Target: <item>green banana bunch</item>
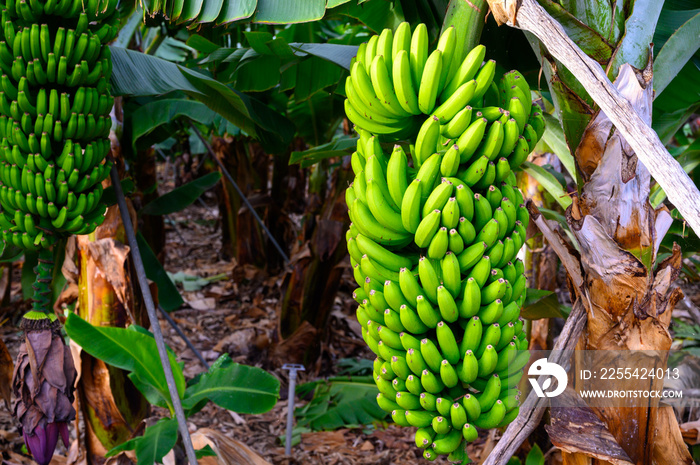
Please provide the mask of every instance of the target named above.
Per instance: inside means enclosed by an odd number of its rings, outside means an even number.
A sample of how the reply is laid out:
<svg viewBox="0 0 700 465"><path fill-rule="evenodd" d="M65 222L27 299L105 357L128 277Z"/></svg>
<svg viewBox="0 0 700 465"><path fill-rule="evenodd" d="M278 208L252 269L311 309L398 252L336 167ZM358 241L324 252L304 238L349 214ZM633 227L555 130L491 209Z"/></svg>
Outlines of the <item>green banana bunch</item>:
<svg viewBox="0 0 700 465"><path fill-rule="evenodd" d="M429 461L442 454L455 461L466 461L465 445L477 438L477 430L505 426L518 415L519 393L517 386L529 357L520 311L526 295L524 267L517 255L524 242L529 219L514 173L544 133L544 120L524 78L514 70L495 80L495 61L484 62L485 48L479 44L462 58L455 55L455 34L451 27L442 34L435 50L430 51L426 26L420 25L412 32L406 22L393 31L387 29L360 46L346 81L346 111L360 137L351 159L355 178L345 195L352 223L346 237L357 288L354 295L359 304L356 314L367 344L375 354L374 375L379 390L378 403L398 425L419 427L414 440Z"/></svg>
<svg viewBox="0 0 700 465"><path fill-rule="evenodd" d="M0 6L0 112L0 228L4 242L28 250L48 249L61 237L92 232L103 221L106 208L101 201L103 191L102 183L109 175L111 164L107 159L110 149L111 112L113 101L109 87L112 65L108 43L115 38L119 27L119 15L116 10L117 0L43 0L23 1L9 0Z"/></svg>

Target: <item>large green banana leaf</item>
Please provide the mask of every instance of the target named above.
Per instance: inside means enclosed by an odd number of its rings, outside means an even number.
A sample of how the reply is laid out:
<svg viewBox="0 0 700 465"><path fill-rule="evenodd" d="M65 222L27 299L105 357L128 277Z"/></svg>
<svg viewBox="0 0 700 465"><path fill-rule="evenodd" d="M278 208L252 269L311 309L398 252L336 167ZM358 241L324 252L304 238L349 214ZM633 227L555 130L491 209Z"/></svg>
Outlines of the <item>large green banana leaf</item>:
<svg viewBox="0 0 700 465"><path fill-rule="evenodd" d="M111 81L114 95L141 96L154 96L170 94L174 92L183 93L203 103L209 108L222 116L248 134L256 137L272 151L283 150L292 139L294 132L293 124L285 117L263 103L210 77L205 74L159 58L134 51L112 47L113 72Z"/></svg>
<svg viewBox="0 0 700 465"><path fill-rule="evenodd" d="M190 22L219 25L242 21L265 24L291 24L317 21L324 17L342 15L357 19L376 32L386 27L394 28L398 23L405 20L414 23L423 22L427 24L431 37L436 37L442 24L449 0L255 0L148 0L143 2L147 15L163 14L172 22L185 23Z"/></svg>

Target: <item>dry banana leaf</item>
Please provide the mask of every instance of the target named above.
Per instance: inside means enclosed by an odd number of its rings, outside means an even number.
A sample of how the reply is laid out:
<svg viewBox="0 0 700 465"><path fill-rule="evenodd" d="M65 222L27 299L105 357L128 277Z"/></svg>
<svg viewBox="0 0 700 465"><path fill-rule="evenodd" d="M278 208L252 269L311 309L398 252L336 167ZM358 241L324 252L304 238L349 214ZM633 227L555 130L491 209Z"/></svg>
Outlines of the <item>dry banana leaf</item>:
<svg viewBox="0 0 700 465"><path fill-rule="evenodd" d="M200 465L272 465L243 443L235 439L230 438L217 431L206 428L201 428L191 435L194 448L198 450L208 446L216 452L216 456L207 456L199 459Z"/></svg>

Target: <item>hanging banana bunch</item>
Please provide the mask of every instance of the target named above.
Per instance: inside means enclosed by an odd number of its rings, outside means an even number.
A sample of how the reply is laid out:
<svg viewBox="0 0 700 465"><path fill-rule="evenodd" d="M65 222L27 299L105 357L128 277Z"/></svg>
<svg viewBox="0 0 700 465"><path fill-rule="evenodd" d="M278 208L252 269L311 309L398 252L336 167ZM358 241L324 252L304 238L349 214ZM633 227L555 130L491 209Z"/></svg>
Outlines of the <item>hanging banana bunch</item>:
<svg viewBox="0 0 700 465"><path fill-rule="evenodd" d="M102 189L101 183L108 175L111 164L104 161L111 148L108 137L111 126L110 113L113 101L108 88L111 71L110 49L105 45L117 35L119 19L115 0L7 0L1 14L3 26L0 32L0 202L2 209L0 225L4 242L28 250L49 249L59 237L92 232L102 221L106 207L101 203Z"/></svg>
<svg viewBox="0 0 700 465"><path fill-rule="evenodd" d="M118 33L119 19L115 0L7 0L0 8L0 179L0 230L5 243L29 251L39 251L33 308L23 319L28 346L48 337L56 340L51 345L50 363L40 362L37 368L16 370L13 379L14 396L13 412L20 422L27 446L40 465L49 464L60 432L67 446L68 436L67 424L76 416L71 404L73 383L59 383L54 365L68 353L68 362L61 361L59 372L69 379L75 375L68 349L64 345L51 306L51 280L54 268L52 247L58 239L74 234L88 234L102 223L106 208L102 201L102 182L109 174L111 162L105 161L110 149L111 110L113 102L109 89L111 70L110 42ZM36 383L41 381L49 388L59 393L49 397L36 395Z"/></svg>
<svg viewBox="0 0 700 465"><path fill-rule="evenodd" d="M529 357L520 311L527 290L523 263L516 257L525 240L529 216L512 172L525 160L543 134L544 121L524 79L516 70L495 81L495 61L484 62L485 48L480 45L472 49L462 61L454 58L456 36L450 27L440 37L435 50L430 51L427 30L422 23L412 32L405 22L393 32L389 28L360 46L346 81L345 111L360 136L351 160L355 178L345 195L352 223L346 237L357 288L354 295L364 340L375 354L374 377L380 392L376 400L398 425L418 427L414 441L428 461L446 453L451 461L467 462L465 445L477 438L477 428L488 429L508 425L519 413L519 393L517 386ZM401 142L385 153L380 141Z"/></svg>

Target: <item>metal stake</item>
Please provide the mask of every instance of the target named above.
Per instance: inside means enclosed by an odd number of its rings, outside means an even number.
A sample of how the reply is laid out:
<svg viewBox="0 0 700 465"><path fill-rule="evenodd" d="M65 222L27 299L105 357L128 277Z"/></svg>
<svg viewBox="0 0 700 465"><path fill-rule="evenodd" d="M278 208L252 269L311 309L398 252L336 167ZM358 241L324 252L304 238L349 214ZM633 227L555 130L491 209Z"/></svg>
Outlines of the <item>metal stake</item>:
<svg viewBox="0 0 700 465"><path fill-rule="evenodd" d="M285 449L285 454L290 457L291 453L291 448L293 424L293 416L295 397L295 388L297 376L297 371L305 371L304 366L299 364L286 364L281 368L289 371L289 378L288 401L287 423Z"/></svg>
<svg viewBox="0 0 700 465"><path fill-rule="evenodd" d="M191 465L197 465L197 460L188 428L184 412L177 389L155 307L148 283L135 234L122 189L116 165L111 168L111 179L117 199L121 217L129 245L140 288L144 301L162 365L178 425L188 460Z"/></svg>

